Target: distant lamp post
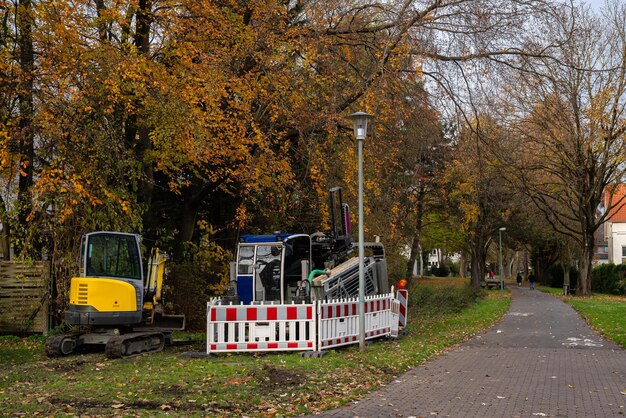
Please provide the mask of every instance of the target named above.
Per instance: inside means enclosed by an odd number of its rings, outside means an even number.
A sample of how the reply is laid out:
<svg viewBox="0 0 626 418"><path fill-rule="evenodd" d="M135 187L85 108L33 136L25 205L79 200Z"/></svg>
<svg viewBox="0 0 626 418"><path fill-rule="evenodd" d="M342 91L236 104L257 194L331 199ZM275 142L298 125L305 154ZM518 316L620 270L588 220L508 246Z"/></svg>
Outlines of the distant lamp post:
<svg viewBox="0 0 626 418"><path fill-rule="evenodd" d="M362 354L365 350L365 325L364 306L365 296L364 273L364 242L363 195L363 142L367 134L368 122L373 116L364 112L357 112L347 116L353 123L355 137L358 143L358 227L359 271L359 349Z"/></svg>
<svg viewBox="0 0 626 418"><path fill-rule="evenodd" d="M505 227L501 227L500 229L499 227L499 256L500 288L500 292L503 293L504 282L503 279L504 278L503 274L503 270L502 249L502 232L507 230L506 229Z"/></svg>

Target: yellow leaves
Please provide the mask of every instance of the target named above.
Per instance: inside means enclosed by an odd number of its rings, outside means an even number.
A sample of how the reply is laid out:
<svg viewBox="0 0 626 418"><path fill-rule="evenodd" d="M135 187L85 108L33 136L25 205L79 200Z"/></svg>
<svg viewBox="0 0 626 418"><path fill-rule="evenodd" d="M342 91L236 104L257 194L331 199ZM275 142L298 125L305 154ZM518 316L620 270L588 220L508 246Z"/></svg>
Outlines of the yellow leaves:
<svg viewBox="0 0 626 418"><path fill-rule="evenodd" d="M57 221L62 224L75 214L78 209L80 214L84 205L92 208L96 208L105 204L117 206L121 212L128 215L132 210L131 203L112 192L99 183L94 185L90 180L79 174L66 172L60 168L51 168L41 172L34 186L34 200L48 202L50 206L43 208L49 211L51 210L57 213Z"/></svg>

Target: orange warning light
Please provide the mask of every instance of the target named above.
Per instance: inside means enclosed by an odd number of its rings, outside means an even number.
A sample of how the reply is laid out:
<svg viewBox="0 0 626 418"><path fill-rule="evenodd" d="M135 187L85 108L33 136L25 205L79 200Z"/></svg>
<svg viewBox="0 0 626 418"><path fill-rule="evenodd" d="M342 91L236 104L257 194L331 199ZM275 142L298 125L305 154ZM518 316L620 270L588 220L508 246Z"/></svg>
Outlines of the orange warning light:
<svg viewBox="0 0 626 418"><path fill-rule="evenodd" d="M405 289L407 284L407 280L405 279L400 279L398 282L398 289Z"/></svg>

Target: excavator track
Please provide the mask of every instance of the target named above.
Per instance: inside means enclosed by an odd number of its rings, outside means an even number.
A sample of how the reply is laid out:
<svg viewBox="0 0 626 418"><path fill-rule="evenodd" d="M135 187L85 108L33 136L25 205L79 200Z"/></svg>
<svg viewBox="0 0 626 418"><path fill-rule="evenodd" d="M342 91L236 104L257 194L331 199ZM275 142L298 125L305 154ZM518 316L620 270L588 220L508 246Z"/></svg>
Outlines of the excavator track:
<svg viewBox="0 0 626 418"><path fill-rule="evenodd" d="M165 342L165 337L163 333L159 332L139 332L126 334L113 337L108 341L105 348L106 356L111 359L116 358L127 358L139 355L145 353L151 353L160 351L164 348Z"/></svg>
<svg viewBox="0 0 626 418"><path fill-rule="evenodd" d="M59 335L56 335L48 338L45 343L45 352L48 357L60 357L68 355L72 353L76 347L76 340L79 334L63 334Z"/></svg>

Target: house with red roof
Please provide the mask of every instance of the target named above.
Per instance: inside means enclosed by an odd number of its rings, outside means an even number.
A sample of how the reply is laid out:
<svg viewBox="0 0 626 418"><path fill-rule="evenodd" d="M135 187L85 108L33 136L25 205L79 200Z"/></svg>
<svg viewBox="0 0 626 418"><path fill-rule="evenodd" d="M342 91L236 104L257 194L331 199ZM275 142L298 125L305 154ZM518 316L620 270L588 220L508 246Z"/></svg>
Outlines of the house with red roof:
<svg viewBox="0 0 626 418"><path fill-rule="evenodd" d="M605 208L609 208L607 219L604 226L605 239L608 249L608 262L616 264L626 264L626 184L622 184L618 186L613 194L605 193Z"/></svg>

